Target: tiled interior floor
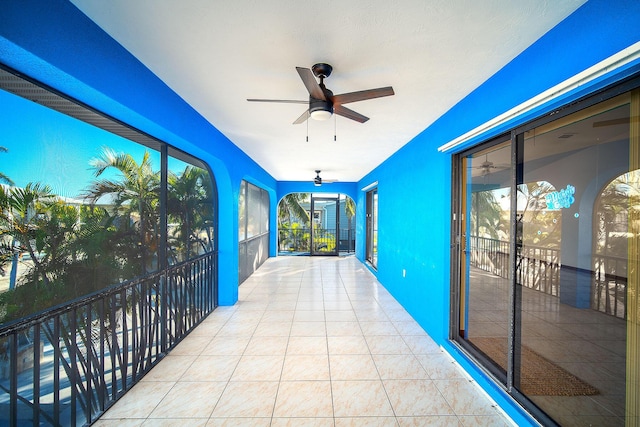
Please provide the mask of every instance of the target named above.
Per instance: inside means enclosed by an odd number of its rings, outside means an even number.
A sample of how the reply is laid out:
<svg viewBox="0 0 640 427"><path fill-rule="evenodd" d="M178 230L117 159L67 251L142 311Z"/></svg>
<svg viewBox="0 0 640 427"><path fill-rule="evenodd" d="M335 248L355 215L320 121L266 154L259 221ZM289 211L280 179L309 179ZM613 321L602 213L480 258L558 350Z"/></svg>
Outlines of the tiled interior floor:
<svg viewBox="0 0 640 427"><path fill-rule="evenodd" d="M231 307L219 307L95 424L99 426L150 426L165 425L218 426L505 426L512 424L477 385L466 377L461 369L421 328L355 257L279 257L270 259L239 287L239 302Z"/></svg>

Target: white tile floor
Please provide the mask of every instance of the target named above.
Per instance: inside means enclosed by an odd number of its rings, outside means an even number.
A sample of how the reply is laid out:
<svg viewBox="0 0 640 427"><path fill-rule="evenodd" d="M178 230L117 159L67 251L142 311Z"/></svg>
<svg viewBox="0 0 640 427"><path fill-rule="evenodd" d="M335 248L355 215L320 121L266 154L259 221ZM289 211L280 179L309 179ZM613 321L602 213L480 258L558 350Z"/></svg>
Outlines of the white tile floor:
<svg viewBox="0 0 640 427"><path fill-rule="evenodd" d="M447 355L434 342L376 280L374 276L354 257L278 257L270 259L239 288L239 302L233 307L219 307L94 425L101 426L154 426L163 425L218 426L507 426L512 424Z"/></svg>

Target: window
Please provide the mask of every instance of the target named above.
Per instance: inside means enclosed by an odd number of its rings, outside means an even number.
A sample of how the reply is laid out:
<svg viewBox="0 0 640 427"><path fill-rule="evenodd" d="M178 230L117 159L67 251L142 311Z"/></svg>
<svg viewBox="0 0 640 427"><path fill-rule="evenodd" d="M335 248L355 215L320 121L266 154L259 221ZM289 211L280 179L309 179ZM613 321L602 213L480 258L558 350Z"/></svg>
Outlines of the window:
<svg viewBox="0 0 640 427"><path fill-rule="evenodd" d="M637 416L634 411L640 401L638 386L640 356L636 314L629 310L637 306L640 199L640 93L638 80L631 80L626 87L633 90L626 92L618 87L600 94L597 102L586 99L560 114L544 118L454 157L456 218L454 238L460 243L453 258L455 315L452 324L452 336L468 354L489 371L500 384L544 423L552 421L567 425L623 424Z"/></svg>
<svg viewBox="0 0 640 427"><path fill-rule="evenodd" d="M167 149L168 168L166 188L162 189L161 164L163 143L116 124L94 113L89 116L97 125L77 119L7 91L0 91L3 135L0 172L2 177L2 248L0 266L4 274L0 278L0 318L2 323L15 320L135 277L157 272L166 259L173 264L213 251L214 189L210 174L203 163L171 147ZM62 99L63 111L87 115L84 108ZM18 78L2 70L9 91ZM166 202L167 220L161 219L161 207ZM162 241L168 241L166 256L161 245ZM119 130L118 135L102 128ZM160 230L166 220L167 231ZM44 89L38 88L39 93L48 94ZM31 99L39 99L37 91ZM160 201L165 194L168 201Z"/></svg>
<svg viewBox="0 0 640 427"><path fill-rule="evenodd" d="M3 138L0 152L0 378L7 385L0 390L0 402L12 424L45 422L54 425L90 424L217 305L216 232L216 186L206 164L196 158L60 95L0 68L0 107Z"/></svg>
<svg viewBox="0 0 640 427"><path fill-rule="evenodd" d="M269 205L269 195L267 191L243 180L240 187L239 204L239 281L241 283L253 273L269 256L269 214L270 210Z"/></svg>
<svg viewBox="0 0 640 427"><path fill-rule="evenodd" d="M174 264L189 260L214 250L214 205L212 182L206 169L173 157L169 157L168 168L167 202L168 224L168 245L169 263Z"/></svg>

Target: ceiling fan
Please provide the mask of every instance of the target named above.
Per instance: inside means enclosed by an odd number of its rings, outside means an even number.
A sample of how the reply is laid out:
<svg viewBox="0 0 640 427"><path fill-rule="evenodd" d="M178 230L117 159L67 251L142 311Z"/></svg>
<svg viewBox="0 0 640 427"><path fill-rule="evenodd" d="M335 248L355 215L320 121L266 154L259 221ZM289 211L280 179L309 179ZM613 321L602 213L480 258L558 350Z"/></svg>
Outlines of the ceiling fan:
<svg viewBox="0 0 640 427"><path fill-rule="evenodd" d="M391 86L336 95L324 85L324 79L330 76L332 69L331 65L324 63L320 63L313 65L311 69L299 67L295 67L298 73L309 93L309 99L304 101L298 100L256 99L247 99L247 101L254 102L293 103L308 104L308 109L299 117L292 124L300 124L306 121L310 117L316 120L327 120L334 113L358 122L363 123L369 120L369 118L344 106L344 104L386 96L395 95ZM316 80L316 77L320 79L319 84Z"/></svg>
<svg viewBox="0 0 640 427"><path fill-rule="evenodd" d="M480 175L485 176L495 171L507 169L511 165L501 165L503 164L497 165L493 162L488 160L488 156L485 156L485 160L480 164L471 168L480 170Z"/></svg>
<svg viewBox="0 0 640 427"><path fill-rule="evenodd" d="M315 170L316 174L316 176L313 181L315 186L320 186L324 183L326 184L336 182L336 180L323 180L320 176L321 170Z"/></svg>

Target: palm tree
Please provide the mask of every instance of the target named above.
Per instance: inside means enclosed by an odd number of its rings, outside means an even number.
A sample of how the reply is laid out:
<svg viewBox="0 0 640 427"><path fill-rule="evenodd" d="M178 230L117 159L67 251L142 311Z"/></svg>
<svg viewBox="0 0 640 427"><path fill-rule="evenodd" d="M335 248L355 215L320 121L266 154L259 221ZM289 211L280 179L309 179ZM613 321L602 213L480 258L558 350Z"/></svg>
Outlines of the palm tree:
<svg viewBox="0 0 640 427"><path fill-rule="evenodd" d="M303 228L310 223L310 217L308 211L300 204L308 200L309 193L292 193L283 197L278 206L278 226L279 230L278 237L278 248L289 243L293 243L299 251L298 244L308 249L308 232ZM302 228L298 222L294 220L302 220Z"/></svg>
<svg viewBox="0 0 640 427"><path fill-rule="evenodd" d="M502 211L493 191L478 191L471 194L471 206L470 225L474 235L478 237L488 237L494 239L499 239L498 231L500 228L500 223Z"/></svg>
<svg viewBox="0 0 640 427"><path fill-rule="evenodd" d="M353 199L347 196L345 199L345 212L348 219L351 220L356 213L356 205Z"/></svg>
<svg viewBox="0 0 640 427"><path fill-rule="evenodd" d="M54 201L55 197L51 192L51 187L30 183L24 188L15 187L7 188L0 186L0 239L3 243L0 247L0 263L11 261L12 267L10 279L10 289L14 289L16 276L18 258L21 253L27 252L35 266L33 275L36 282L42 281L46 286L49 281L44 267L39 257L39 253L43 247L46 233L41 226L42 220L41 215ZM2 236L7 236L12 243L7 243Z"/></svg>
<svg viewBox="0 0 640 427"><path fill-rule="evenodd" d="M555 187L546 181L539 181L518 185L517 191L522 200L518 199L518 212L521 217L522 229L518 229L521 234L520 238L524 244L557 248L559 247L560 239L561 221L562 215L559 210L551 210L547 209L546 196L555 192Z"/></svg>
<svg viewBox="0 0 640 427"><path fill-rule="evenodd" d="M4 183L10 185L14 185L14 183L7 175L0 171L0 183ZM4 153L8 152L8 149L6 147L0 146L0 153Z"/></svg>
<svg viewBox="0 0 640 427"><path fill-rule="evenodd" d="M279 225L284 225L285 223L291 224L293 219L296 218L302 220L305 225L309 223L310 219L309 214L301 205L301 203L307 200L309 196L308 193L292 193L283 197L278 207L278 215Z"/></svg>
<svg viewBox="0 0 640 427"><path fill-rule="evenodd" d="M160 181L158 173L153 171L149 152L145 151L141 162L137 163L129 153L117 153L109 148L104 148L101 156L90 161L90 165L94 168L94 174L98 179L106 170L115 169L122 175L120 180L97 179L85 192L85 196L94 203L104 196L112 196L116 214L123 214L128 223L122 225L126 227L130 223L137 224L138 244L137 252L141 263L141 273L145 274L151 266L153 255L157 253L158 241L158 225L159 187Z"/></svg>
<svg viewBox="0 0 640 427"><path fill-rule="evenodd" d="M611 256L627 257L629 235L635 235L634 227L638 226L634 221L640 209L640 171L632 171L618 177L609 183L602 191L596 205L597 233L595 244L596 251L600 254Z"/></svg>
<svg viewBox="0 0 640 427"><path fill-rule="evenodd" d="M211 237L211 227L213 223L213 198L209 174L203 169L188 165L180 176L169 172L168 181L169 188L168 195L167 208L169 216L178 224L173 233L177 244L175 248L184 253L184 259L190 259L193 244L198 245L205 251L210 250L212 242ZM205 232L206 236L201 235Z"/></svg>

